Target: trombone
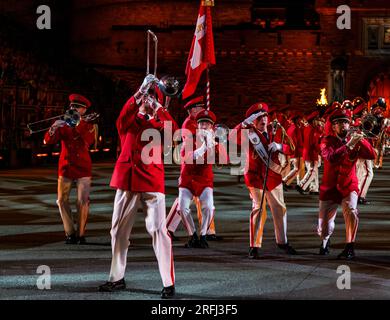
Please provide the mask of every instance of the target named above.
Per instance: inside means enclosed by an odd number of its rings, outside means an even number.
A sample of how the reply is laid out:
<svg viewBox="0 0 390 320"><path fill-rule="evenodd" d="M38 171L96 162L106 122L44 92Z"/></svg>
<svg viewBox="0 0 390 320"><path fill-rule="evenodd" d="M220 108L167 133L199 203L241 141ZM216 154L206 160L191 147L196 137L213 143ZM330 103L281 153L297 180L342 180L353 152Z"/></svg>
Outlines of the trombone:
<svg viewBox="0 0 390 320"><path fill-rule="evenodd" d="M156 79L157 79L155 83L161 91L166 97L165 101L164 108L167 109L171 100L171 98L178 95L180 87L179 82L175 77L169 76L164 76L160 79L157 78L157 64L158 58L157 60L158 50L158 39L154 32L147 30L147 60L146 75L150 74L150 38L154 43L154 75Z"/></svg>
<svg viewBox="0 0 390 320"><path fill-rule="evenodd" d="M34 122L28 123L27 126L30 132L30 135L34 133L36 133L49 130L51 126L51 125L47 127L33 130L33 127L38 124L41 123L56 119L60 119L64 120L66 124L70 127L75 127L79 125L81 121L82 120L88 122L96 120L100 115L101 114L96 113L92 113L81 116L79 112L76 109L70 108L63 114Z"/></svg>

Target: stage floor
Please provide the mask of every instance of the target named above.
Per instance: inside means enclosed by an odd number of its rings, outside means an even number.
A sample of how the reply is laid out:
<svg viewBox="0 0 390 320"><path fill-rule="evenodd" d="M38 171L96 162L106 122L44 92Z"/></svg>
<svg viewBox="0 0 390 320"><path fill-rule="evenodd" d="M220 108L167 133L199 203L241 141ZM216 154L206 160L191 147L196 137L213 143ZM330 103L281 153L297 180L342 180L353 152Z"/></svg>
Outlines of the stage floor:
<svg viewBox="0 0 390 320"><path fill-rule="evenodd" d="M373 202L368 206L360 206L360 223L357 241L356 260L345 262L335 259L344 246L344 221L339 211L333 236L330 256L322 257L317 255L320 241L316 233L318 206L318 196L303 196L293 189L285 193L288 212L288 231L289 241L299 252L299 256L286 256L275 247L272 219L269 214L265 228L263 254L262 259L253 261L247 258L249 242L249 214L251 206L247 190L243 182L238 183L236 176L229 175L228 169L215 169L215 183L216 229L223 240L209 243L210 249L187 249L183 247L187 238L182 227L175 233L180 237L180 242L174 242L174 253L177 299L390 299L390 166L387 158L383 170L376 171L368 197ZM65 245L63 229L56 203L56 167L0 171L0 299L159 299L162 286L150 238L145 229L143 213L139 213L131 237L132 243L129 249L126 277L127 288L124 292L108 293L99 293L96 288L107 279L111 262L110 229L114 191L108 186L113 167L113 163L95 163L89 222L87 226L87 245ZM166 167L167 211L177 195L178 166ZM51 271L51 290L41 290L37 288L38 273L37 268L41 265L48 265ZM338 275L337 268L341 265L348 265L351 271L351 289L340 290L337 286ZM75 194L73 189L72 200L74 204Z"/></svg>

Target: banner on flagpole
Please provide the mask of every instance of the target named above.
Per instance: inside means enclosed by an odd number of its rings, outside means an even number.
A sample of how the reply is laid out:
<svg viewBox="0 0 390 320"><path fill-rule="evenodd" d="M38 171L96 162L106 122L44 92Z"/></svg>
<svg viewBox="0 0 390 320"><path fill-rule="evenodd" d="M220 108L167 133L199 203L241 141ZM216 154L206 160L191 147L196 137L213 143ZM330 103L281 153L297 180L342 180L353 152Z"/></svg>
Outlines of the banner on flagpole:
<svg viewBox="0 0 390 320"><path fill-rule="evenodd" d="M185 99L193 94L194 94L203 71L216 63L215 59L214 44L212 25L211 11L210 6L205 6L201 5L199 11L194 35L192 44L187 62L186 71L187 80L182 93L182 98Z"/></svg>

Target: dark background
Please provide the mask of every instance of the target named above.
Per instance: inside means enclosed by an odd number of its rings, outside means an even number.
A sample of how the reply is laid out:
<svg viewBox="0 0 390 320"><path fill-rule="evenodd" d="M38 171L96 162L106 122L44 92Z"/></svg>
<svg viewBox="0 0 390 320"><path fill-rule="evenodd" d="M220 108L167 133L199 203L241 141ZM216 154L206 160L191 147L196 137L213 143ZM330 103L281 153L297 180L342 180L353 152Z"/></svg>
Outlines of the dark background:
<svg viewBox="0 0 390 320"><path fill-rule="evenodd" d="M28 135L26 123L62 114L68 103L68 95L73 92L84 94L93 102L92 110L100 113L98 150L92 157L108 159L115 157L117 139L115 121L123 104L136 91L146 73L146 30L151 29L158 35L158 78L166 74L177 76L184 86L185 80L184 71L195 27L200 1L130 1L108 0L70 1L2 1L0 6L0 167L5 168L38 165L56 161L57 146L50 148L42 144L43 134ZM212 110L218 115L218 122L233 126L243 119L243 115L248 106L260 100L268 103L277 110L298 110L309 113L314 110L321 88L327 88L328 103L361 96L371 104L380 96L390 99L390 3L386 1L346 1L308 0L280 1L216 0L212 12L217 65L210 69ZM351 30L339 30L336 25L337 18L336 7L348 4L352 10ZM38 5L50 5L52 18L50 30L38 30L36 26ZM169 109L180 125L186 116L182 109L183 101L175 99ZM204 78L196 93L205 94Z"/></svg>

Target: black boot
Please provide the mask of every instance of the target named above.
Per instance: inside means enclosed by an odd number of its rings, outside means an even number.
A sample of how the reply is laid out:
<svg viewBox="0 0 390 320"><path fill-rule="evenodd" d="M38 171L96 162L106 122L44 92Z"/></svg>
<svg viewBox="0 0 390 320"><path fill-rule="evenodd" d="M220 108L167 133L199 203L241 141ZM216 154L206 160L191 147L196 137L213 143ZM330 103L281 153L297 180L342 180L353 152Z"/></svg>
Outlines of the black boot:
<svg viewBox="0 0 390 320"><path fill-rule="evenodd" d="M75 234L71 234L73 235L66 236L65 243L68 244L76 244L78 243L78 239L76 235Z"/></svg>
<svg viewBox="0 0 390 320"><path fill-rule="evenodd" d="M285 251L286 254L291 255L297 255L297 254L296 250L292 248L293 247L288 244L290 243L285 243L287 244L277 244L278 248L284 251Z"/></svg>
<svg viewBox="0 0 390 320"><path fill-rule="evenodd" d="M188 241L185 245L185 248L199 248L199 239L196 232L195 231L191 237L190 237Z"/></svg>
<svg viewBox="0 0 390 320"><path fill-rule="evenodd" d="M205 249L209 247L208 243L206 239L206 236L204 235L203 234L200 238L199 243L199 247Z"/></svg>
<svg viewBox="0 0 390 320"><path fill-rule="evenodd" d="M323 243L321 243L319 253L319 255L329 255L330 251L329 249L330 245L330 240L329 238L324 248L323 245Z"/></svg>
<svg viewBox="0 0 390 320"><path fill-rule="evenodd" d="M206 240L209 241L219 241L223 240L223 237L219 236L218 236L215 234L207 234L206 236Z"/></svg>
<svg viewBox="0 0 390 320"><path fill-rule="evenodd" d="M301 186L297 185L296 185L295 189L302 195L306 194L304 192L304 191Z"/></svg>
<svg viewBox="0 0 390 320"><path fill-rule="evenodd" d="M168 231L168 232L173 242L174 241L179 241L179 238L174 235L174 232L173 232L169 230Z"/></svg>
<svg viewBox="0 0 390 320"><path fill-rule="evenodd" d="M166 287L163 288L161 292L161 298L164 299L169 299L174 297L175 295L175 288L173 284L172 286Z"/></svg>
<svg viewBox="0 0 390 320"><path fill-rule="evenodd" d="M359 197L358 202L360 204L365 205L369 205L370 203L369 201L362 197Z"/></svg>
<svg viewBox="0 0 390 320"><path fill-rule="evenodd" d="M346 245L343 251L339 254L337 258L340 259L346 259L350 260L355 258L354 245L354 243L352 242L350 243L346 243Z"/></svg>
<svg viewBox="0 0 390 320"><path fill-rule="evenodd" d="M99 291L102 292L109 292L118 291L122 290L126 288L126 286L124 278L123 279L113 282L108 281L102 285L99 286Z"/></svg>
<svg viewBox="0 0 390 320"><path fill-rule="evenodd" d="M258 259L259 257L259 248L255 247L250 247L248 257L250 259Z"/></svg>

